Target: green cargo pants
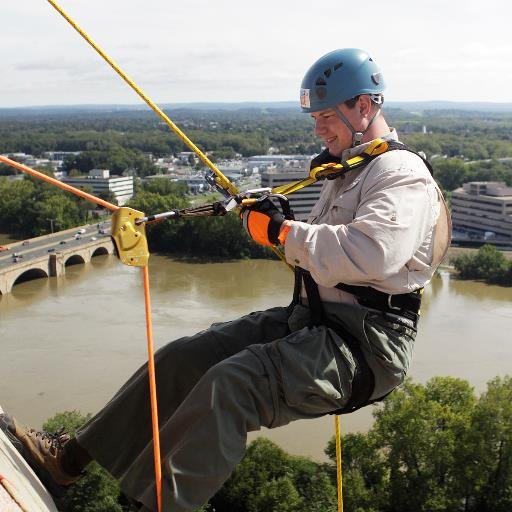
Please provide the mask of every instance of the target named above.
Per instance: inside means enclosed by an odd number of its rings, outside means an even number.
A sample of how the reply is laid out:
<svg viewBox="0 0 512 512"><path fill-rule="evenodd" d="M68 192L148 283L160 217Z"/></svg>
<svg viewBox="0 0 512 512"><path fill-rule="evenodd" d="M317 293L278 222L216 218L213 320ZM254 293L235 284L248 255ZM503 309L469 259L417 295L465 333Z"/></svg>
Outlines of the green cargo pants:
<svg viewBox="0 0 512 512"><path fill-rule="evenodd" d="M216 324L198 334L171 342L155 353L163 476L162 490L164 511L174 512L191 511L201 506L218 490L244 455L247 432L285 425L293 420L318 417L341 409L349 398L356 364L348 348L338 334L325 326L309 327L310 316L307 307L298 305L288 308L276 308L250 314L234 321ZM125 384L105 407L77 433L77 441L120 482L122 491L144 505L148 511L156 509L152 440L147 370L143 365ZM375 375L375 396L381 396L401 383L408 367L415 331L382 318L382 314L347 305L335 304L325 308L331 320L342 322L360 340L369 364Z"/></svg>

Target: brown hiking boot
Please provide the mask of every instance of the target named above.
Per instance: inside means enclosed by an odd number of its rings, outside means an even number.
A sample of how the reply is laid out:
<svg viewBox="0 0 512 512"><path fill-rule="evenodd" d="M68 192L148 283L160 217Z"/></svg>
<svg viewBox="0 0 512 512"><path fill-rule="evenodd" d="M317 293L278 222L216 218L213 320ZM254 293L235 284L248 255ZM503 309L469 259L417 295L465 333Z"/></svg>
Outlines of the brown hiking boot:
<svg viewBox="0 0 512 512"><path fill-rule="evenodd" d="M57 485L67 487L80 479L82 475L77 476L66 473L63 468L61 462L64 446L69 441L70 436L62 431L54 433L38 432L32 429L27 429L22 426L11 416L9 419L9 429L14 436L20 441L25 450L25 454L31 464L47 474L50 479Z"/></svg>

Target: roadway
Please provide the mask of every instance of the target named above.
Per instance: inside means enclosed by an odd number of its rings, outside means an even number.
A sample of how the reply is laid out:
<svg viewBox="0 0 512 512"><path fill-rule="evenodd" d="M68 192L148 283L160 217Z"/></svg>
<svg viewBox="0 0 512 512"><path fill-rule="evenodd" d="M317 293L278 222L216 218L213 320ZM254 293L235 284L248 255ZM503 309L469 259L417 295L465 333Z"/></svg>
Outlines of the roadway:
<svg viewBox="0 0 512 512"><path fill-rule="evenodd" d="M78 246L82 244L86 241L105 238L110 238L110 229L111 225L110 221L106 221L91 225L87 225L49 235L22 241L7 245L7 250L0 251L0 270L11 267L17 263L25 262L34 259L39 258L52 252L58 252L60 248Z"/></svg>

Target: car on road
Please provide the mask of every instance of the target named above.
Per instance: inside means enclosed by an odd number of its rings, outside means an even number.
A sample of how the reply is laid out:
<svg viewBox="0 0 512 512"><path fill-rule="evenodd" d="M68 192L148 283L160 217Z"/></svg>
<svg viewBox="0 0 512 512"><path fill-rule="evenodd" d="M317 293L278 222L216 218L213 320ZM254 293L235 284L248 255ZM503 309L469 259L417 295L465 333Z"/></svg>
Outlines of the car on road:
<svg viewBox="0 0 512 512"><path fill-rule="evenodd" d="M100 234L106 234L106 233L105 229L99 229L98 232Z"/></svg>
<svg viewBox="0 0 512 512"><path fill-rule="evenodd" d="M82 228L78 230L77 233L78 234L85 234L86 232L87 231L83 228Z"/></svg>
<svg viewBox="0 0 512 512"><path fill-rule="evenodd" d="M62 244L66 244L67 243L66 240L62 240L59 242L62 246Z"/></svg>
<svg viewBox="0 0 512 512"><path fill-rule="evenodd" d="M97 237L93 237L95 236L91 237L91 241L96 241L97 239Z"/></svg>
<svg viewBox="0 0 512 512"><path fill-rule="evenodd" d="M0 246L0 252L8 251L9 249L9 248L4 246Z"/></svg>
<svg viewBox="0 0 512 512"><path fill-rule="evenodd" d="M29 243L29 240L24 240L22 243L23 246L29 245L30 241Z"/></svg>
<svg viewBox="0 0 512 512"><path fill-rule="evenodd" d="M55 248L50 248L49 247L48 252L54 252L55 250Z"/></svg>
<svg viewBox="0 0 512 512"><path fill-rule="evenodd" d="M13 257L13 261L14 263L19 262L19 259L21 258L17 257Z"/></svg>

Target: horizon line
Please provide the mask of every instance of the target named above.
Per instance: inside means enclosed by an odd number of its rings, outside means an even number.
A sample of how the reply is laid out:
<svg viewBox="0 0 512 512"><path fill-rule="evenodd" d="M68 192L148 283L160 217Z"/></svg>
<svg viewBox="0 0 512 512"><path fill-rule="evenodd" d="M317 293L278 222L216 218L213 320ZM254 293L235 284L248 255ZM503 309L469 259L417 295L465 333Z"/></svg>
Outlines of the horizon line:
<svg viewBox="0 0 512 512"><path fill-rule="evenodd" d="M93 103L81 103L47 104L22 105L10 106L0 106L0 110L31 109L48 109L71 108L113 107L122 108L131 108L140 107L143 109L150 109L144 102L138 103L131 103L95 102ZM296 105L299 110L300 108L298 101L292 100L274 100L270 101L260 100L244 100L240 101L198 101L164 102L158 104L169 107L172 106L215 105L262 105L285 104ZM512 102L508 101L498 101L468 100L461 101L449 100L388 100L384 105L397 104L433 104L466 105L512 106Z"/></svg>

